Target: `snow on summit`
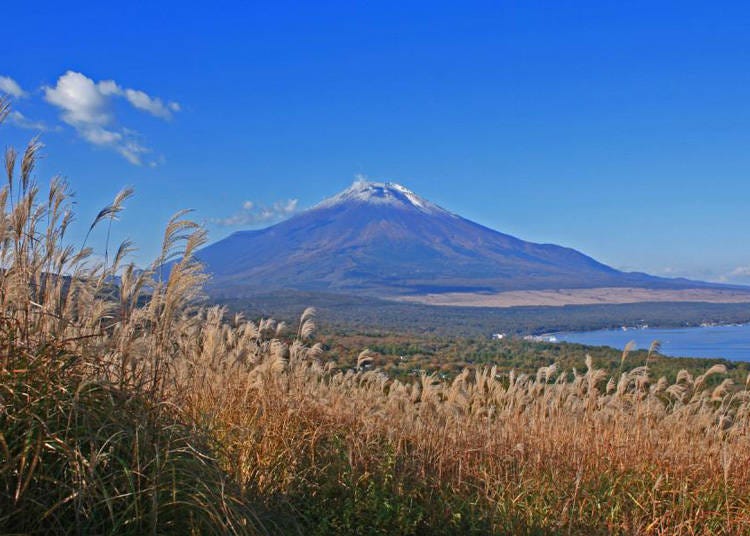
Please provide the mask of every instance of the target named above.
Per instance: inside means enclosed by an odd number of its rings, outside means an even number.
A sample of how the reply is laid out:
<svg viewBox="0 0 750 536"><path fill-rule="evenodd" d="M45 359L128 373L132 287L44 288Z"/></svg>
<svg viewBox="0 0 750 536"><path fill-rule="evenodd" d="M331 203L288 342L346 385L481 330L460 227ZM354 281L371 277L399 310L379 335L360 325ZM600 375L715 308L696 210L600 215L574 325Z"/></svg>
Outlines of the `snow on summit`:
<svg viewBox="0 0 750 536"><path fill-rule="evenodd" d="M399 184L390 182L374 182L362 180L357 180L347 189L342 192L319 203L315 208L326 208L345 203L353 202L380 205L390 205L397 208L416 209L426 213L446 213L447 211L419 196L407 188Z"/></svg>

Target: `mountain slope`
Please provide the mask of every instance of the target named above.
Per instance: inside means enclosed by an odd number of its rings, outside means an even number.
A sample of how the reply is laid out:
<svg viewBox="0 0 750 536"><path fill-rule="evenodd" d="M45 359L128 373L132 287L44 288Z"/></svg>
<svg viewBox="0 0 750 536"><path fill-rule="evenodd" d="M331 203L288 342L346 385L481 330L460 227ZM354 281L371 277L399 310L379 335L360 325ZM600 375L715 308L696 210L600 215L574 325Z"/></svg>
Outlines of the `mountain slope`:
<svg viewBox="0 0 750 536"><path fill-rule="evenodd" d="M213 276L212 290L294 289L368 293L375 295L395 295L448 292L492 292L516 290L639 286L673 288L702 286L691 282L652 277L644 274L620 272L572 249L555 245L531 243L493 230L446 211L397 184L359 181L341 193L294 217L265 229L238 232L201 250L199 256Z"/></svg>

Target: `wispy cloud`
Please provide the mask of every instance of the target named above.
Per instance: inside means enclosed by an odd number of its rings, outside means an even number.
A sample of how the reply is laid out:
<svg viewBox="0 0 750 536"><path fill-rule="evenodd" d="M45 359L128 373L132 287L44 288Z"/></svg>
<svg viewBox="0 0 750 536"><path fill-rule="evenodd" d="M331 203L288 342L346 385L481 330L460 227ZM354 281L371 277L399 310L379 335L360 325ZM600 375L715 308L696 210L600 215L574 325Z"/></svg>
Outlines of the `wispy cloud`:
<svg viewBox="0 0 750 536"><path fill-rule="evenodd" d="M18 111L12 111L9 115L9 119L11 123L20 128L41 132L60 131L60 126L51 126L42 121L37 121L28 118Z"/></svg>
<svg viewBox="0 0 750 536"><path fill-rule="evenodd" d="M733 284L750 284L750 265L745 265L741 266L738 266L732 269L724 270L726 271L711 279L717 282Z"/></svg>
<svg viewBox="0 0 750 536"><path fill-rule="evenodd" d="M97 83L97 86L102 94L106 96L116 96L125 98L133 107L139 110L144 111L156 117L164 119L171 119L174 112L180 111L180 105L176 102L172 101L165 103L159 98L153 97L140 90L126 88L124 89L112 80L108 80Z"/></svg>
<svg viewBox="0 0 750 536"><path fill-rule="evenodd" d="M750 282L750 266L740 266L733 269L727 276L727 280L740 282L744 281L746 282Z"/></svg>
<svg viewBox="0 0 750 536"><path fill-rule="evenodd" d="M111 103L114 98L123 98L134 108L165 120L171 119L174 112L179 111L180 107L178 103L171 101L167 103L140 90L123 88L113 80L95 81L79 72L69 71L59 77L54 87L44 87L44 100L61 110L61 120L74 128L82 138L93 145L112 148L135 166L143 164L144 157L153 151L140 141L140 136L133 130L116 126L116 120ZM156 163L152 160L149 165Z"/></svg>
<svg viewBox="0 0 750 536"><path fill-rule="evenodd" d="M667 266L668 267L658 268L651 272L652 274L672 278L685 278L690 279L710 281L715 279L716 275L715 271L706 268L690 267L692 268Z"/></svg>
<svg viewBox="0 0 750 536"><path fill-rule="evenodd" d="M278 201L270 205L260 205L252 201L245 201L240 210L231 216L224 218L217 218L210 220L213 223L224 226L252 225L263 223L270 223L278 221L288 217L294 214L298 211L298 199L291 199L284 201Z"/></svg>
<svg viewBox="0 0 750 536"><path fill-rule="evenodd" d="M27 94L15 80L7 76L0 75L0 93L4 93L11 96L11 97L20 98L27 96Z"/></svg>

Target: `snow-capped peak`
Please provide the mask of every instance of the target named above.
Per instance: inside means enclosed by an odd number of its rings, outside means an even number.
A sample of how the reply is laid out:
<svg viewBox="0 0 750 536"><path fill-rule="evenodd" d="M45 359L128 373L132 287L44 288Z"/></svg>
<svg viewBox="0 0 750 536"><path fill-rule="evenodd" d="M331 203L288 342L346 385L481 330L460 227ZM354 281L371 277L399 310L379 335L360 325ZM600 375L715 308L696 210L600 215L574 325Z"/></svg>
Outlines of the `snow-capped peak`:
<svg viewBox="0 0 750 536"><path fill-rule="evenodd" d="M314 208L325 208L347 202L353 202L380 205L389 205L400 208L413 208L427 213L446 212L445 210L419 196L407 188L399 184L391 182L374 182L358 179L349 188L334 196L329 198L319 204Z"/></svg>

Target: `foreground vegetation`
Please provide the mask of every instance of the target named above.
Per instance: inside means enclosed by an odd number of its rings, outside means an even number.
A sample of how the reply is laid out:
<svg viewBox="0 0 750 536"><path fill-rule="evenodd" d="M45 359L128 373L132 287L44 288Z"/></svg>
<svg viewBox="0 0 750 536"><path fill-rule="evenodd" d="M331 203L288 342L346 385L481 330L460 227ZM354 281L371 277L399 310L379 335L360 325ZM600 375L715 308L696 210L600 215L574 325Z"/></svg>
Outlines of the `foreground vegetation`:
<svg viewBox="0 0 750 536"><path fill-rule="evenodd" d="M11 149L6 155L8 183L0 192L0 532L32 534L296 534L644 534L733 534L750 532L750 393L746 382L732 382L722 364L700 372L679 372L672 381L653 376L657 356L647 356L633 368L630 356L621 356L616 370L604 370L591 358L577 364L579 371L564 370L565 361L553 362L530 374L477 365L442 381L437 373L399 379L372 368L375 357L365 350L346 368L328 364L323 344L314 341L314 311L306 310L295 328L269 320L251 322L238 315L228 319L224 309L198 305L204 278L192 255L203 241L203 231L179 214L167 227L162 255L144 272L124 263L130 246L126 242L102 263L92 262L89 249L67 247L66 231L72 218L65 184L55 180L43 197L32 180L37 145L32 143L18 160ZM129 192L124 192L95 218L92 230L112 224ZM166 279L159 277L169 259L176 259Z"/></svg>

